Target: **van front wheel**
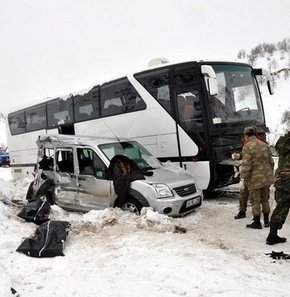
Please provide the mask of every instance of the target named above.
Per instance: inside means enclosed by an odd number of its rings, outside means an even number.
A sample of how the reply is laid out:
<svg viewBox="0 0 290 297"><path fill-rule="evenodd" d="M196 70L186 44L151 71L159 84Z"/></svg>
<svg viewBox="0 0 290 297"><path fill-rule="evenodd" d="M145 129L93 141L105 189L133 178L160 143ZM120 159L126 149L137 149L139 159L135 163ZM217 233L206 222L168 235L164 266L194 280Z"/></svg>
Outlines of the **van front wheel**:
<svg viewBox="0 0 290 297"><path fill-rule="evenodd" d="M135 199L133 198L129 198L121 205L121 209L125 211L129 211L138 215L140 215L140 214L142 207L141 203Z"/></svg>

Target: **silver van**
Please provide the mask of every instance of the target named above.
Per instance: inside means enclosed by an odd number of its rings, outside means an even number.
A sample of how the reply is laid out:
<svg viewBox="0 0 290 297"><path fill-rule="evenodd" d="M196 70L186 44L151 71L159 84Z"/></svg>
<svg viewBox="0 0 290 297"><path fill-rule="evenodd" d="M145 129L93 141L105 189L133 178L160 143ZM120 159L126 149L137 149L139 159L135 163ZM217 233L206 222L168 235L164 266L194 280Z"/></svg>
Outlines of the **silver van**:
<svg viewBox="0 0 290 297"><path fill-rule="evenodd" d="M172 216L181 216L189 213L202 204L203 194L197 187L192 176L188 175L179 167L173 168L162 164L137 142L127 139L123 139L66 135L46 135L39 136L37 140L38 150L38 156L35 179L28 191L27 198L33 200L44 196L52 204L56 204L65 209L77 211L87 211L118 206L124 210L128 210L138 214L142 207L151 207L160 213ZM138 179L129 183L128 196L120 205L114 186L114 181L108 177L108 170L112 158L117 155L125 156L133 161L144 175L144 179Z"/></svg>

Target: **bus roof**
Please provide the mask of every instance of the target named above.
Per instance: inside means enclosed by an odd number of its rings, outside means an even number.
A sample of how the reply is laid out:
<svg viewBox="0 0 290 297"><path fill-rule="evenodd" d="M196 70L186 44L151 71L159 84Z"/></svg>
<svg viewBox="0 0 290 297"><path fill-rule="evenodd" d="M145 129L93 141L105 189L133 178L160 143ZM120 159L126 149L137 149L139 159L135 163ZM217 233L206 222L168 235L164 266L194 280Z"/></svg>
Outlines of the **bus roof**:
<svg viewBox="0 0 290 297"><path fill-rule="evenodd" d="M65 94L60 96L54 97L47 97L40 99L33 100L28 104L23 104L15 108L11 109L8 113L12 113L30 107L36 106L45 102L47 102L51 100L59 99L66 100L72 97L73 96L79 95L83 95L87 93L95 87L98 86L112 82L116 80L124 77L128 77L130 75L144 72L149 71L155 69L161 69L166 67L171 66L189 63L198 63L202 64L211 63L223 63L227 64L227 63L239 65L250 66L251 68L251 65L247 63L227 60L217 59L208 59L206 60L188 60L170 63L165 63L152 66L145 68L139 70L134 72L128 73L123 76L105 81L98 83L100 84L95 84L83 89L68 93Z"/></svg>

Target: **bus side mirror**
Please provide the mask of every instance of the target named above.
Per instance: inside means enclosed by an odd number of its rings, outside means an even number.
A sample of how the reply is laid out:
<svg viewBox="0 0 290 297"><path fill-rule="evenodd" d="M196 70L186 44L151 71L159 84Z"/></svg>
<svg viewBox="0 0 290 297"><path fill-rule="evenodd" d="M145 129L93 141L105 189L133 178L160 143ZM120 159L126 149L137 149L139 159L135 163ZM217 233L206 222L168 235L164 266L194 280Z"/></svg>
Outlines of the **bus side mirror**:
<svg viewBox="0 0 290 297"><path fill-rule="evenodd" d="M218 93L218 87L216 78L210 78L212 77L208 78L208 87L210 95L216 96Z"/></svg>
<svg viewBox="0 0 290 297"><path fill-rule="evenodd" d="M204 76L205 81L207 89L209 93L209 94L214 96L218 94L218 88L216 76L215 72L212 66L208 65L202 65L201 67L201 71Z"/></svg>
<svg viewBox="0 0 290 297"><path fill-rule="evenodd" d="M272 81L268 80L267 81L267 85L269 93L272 95L274 94L274 90Z"/></svg>
<svg viewBox="0 0 290 297"><path fill-rule="evenodd" d="M254 69L255 76L256 75L261 75L266 77L267 81L267 85L269 93L272 95L274 94L274 90L273 86L272 77L270 73L270 72L265 69Z"/></svg>

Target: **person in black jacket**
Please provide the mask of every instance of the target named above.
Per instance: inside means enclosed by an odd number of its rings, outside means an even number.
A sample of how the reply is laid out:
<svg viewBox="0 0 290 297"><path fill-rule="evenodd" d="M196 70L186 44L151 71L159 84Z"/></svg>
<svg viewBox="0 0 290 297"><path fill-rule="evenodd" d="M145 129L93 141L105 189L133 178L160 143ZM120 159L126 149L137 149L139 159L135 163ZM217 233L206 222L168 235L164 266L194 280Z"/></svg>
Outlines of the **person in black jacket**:
<svg viewBox="0 0 290 297"><path fill-rule="evenodd" d="M145 179L143 174L135 162L127 157L123 155L115 155L112 159L109 166L107 174L107 178L113 181L114 188L117 195L118 206L122 206L126 200L128 196L130 183L135 180Z"/></svg>

